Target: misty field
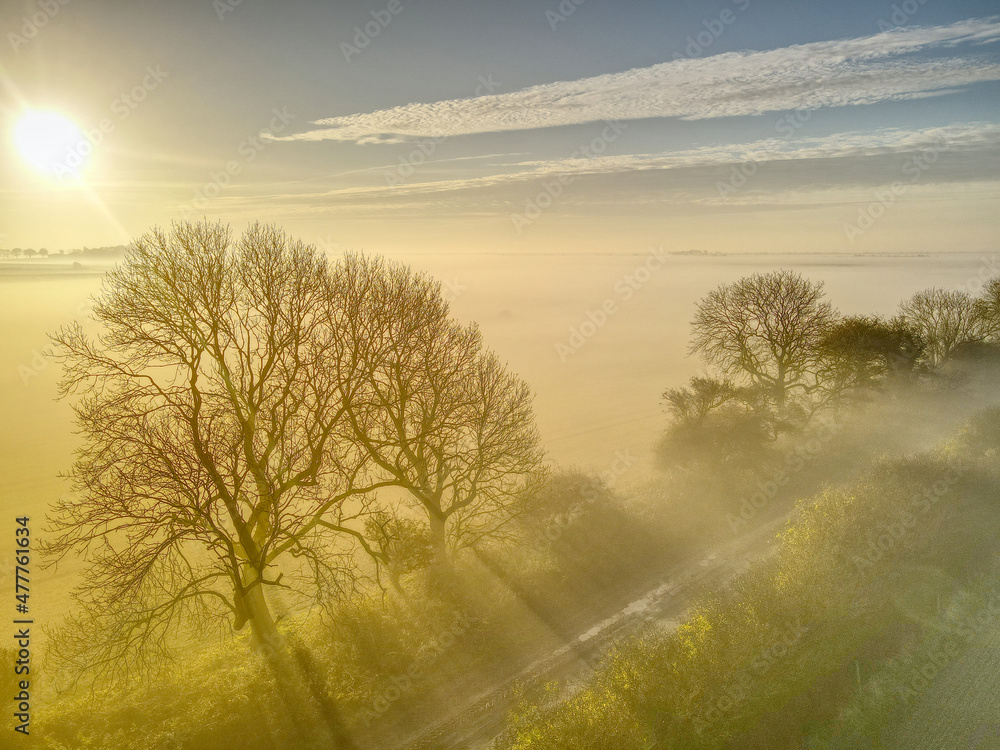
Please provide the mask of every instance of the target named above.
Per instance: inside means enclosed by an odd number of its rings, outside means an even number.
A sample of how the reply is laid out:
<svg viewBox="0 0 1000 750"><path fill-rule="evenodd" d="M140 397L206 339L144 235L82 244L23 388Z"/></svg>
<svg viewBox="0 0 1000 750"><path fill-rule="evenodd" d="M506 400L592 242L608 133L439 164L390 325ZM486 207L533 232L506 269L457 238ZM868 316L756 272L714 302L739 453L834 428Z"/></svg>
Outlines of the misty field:
<svg viewBox="0 0 1000 750"><path fill-rule="evenodd" d="M406 256L397 258L440 279L457 318L479 323L490 346L535 389L536 411L546 448L557 462L602 472L614 460L616 451L628 451L648 467L652 447L664 424L659 398L665 388L678 385L703 368L696 358L686 356L688 327L694 302L714 286L757 271L788 267L825 283L830 300L845 314L868 313L892 314L899 301L926 286L974 290L997 271L997 259L979 254L870 256L844 255L665 256L664 263L649 263L657 251L632 255L475 255ZM35 371L34 354L49 346L46 334L87 309L88 298L99 290L100 278L93 270L57 275L12 274L0 263L0 317L5 325L4 346L3 409L15 427L0 437L3 454L10 457L14 475L3 478L13 492L37 493L37 485L68 464L67 434L48 425L67 424L67 407L52 404L57 374L54 365ZM576 350L570 344L573 330L588 332L588 312L597 312L609 298L619 309ZM570 346L574 353L560 355L558 344Z"/></svg>
<svg viewBox="0 0 1000 750"><path fill-rule="evenodd" d="M246 635L227 642L228 615L214 618L220 646L189 630L172 643L187 644L188 656L120 703L113 683L99 684L97 714L87 692L52 693L62 676L44 677L46 747L111 746L213 747L266 733L275 748L310 746L309 721L326 725L344 747L608 748L654 746L744 748L791 746L804 736L828 744L894 715L891 741L902 747L933 725L943 738L967 731L966 721L942 726L937 691L953 696L988 691L996 630L985 630L914 704L919 709L904 720L869 696L931 632L898 599L916 565L939 572L947 582L936 595L957 598L981 577L995 520L997 424L995 383L989 362L962 366L857 353L848 338L844 381L832 411L806 415L774 387L775 416L760 420L760 395L711 377L704 358L689 353L692 321L717 291L747 283L799 282L831 303L819 310L825 331L841 321L880 333L892 316L900 302L933 285L977 297L994 274L993 258L980 256L691 256L652 252L629 256L416 256L402 260L442 282L440 293L459 323L477 323L491 351L532 389L542 448L551 464L528 507L497 536L455 551L456 567L443 579L438 553L425 546L414 514L392 517L360 505L366 549L377 563L331 599L295 604L274 579L267 601L301 683L292 687L255 655L238 667L227 660L225 643L252 651ZM92 332L90 296L99 293L104 269L40 262L0 266L6 368L0 406L8 416L1 490L7 515L30 514L36 530L53 508L70 520L80 511L62 478L79 446L68 402L54 400L62 368L47 357L48 334L75 319ZM69 590L85 567L71 553L58 566L33 576L34 617L57 627L70 610ZM900 507L919 519L883 550L881 530L894 527ZM988 700L969 714L986 743L991 707ZM918 513L906 504L930 487L936 498ZM295 690L305 690L316 707L295 709L288 701ZM201 679L225 701L202 701ZM63 332L63 345L90 351Z"/></svg>
<svg viewBox="0 0 1000 750"><path fill-rule="evenodd" d="M689 323L694 302L714 286L757 271L788 267L825 283L830 298L843 313L892 313L899 300L933 284L975 291L995 270L993 257L975 254L872 256L851 255L705 256L665 255L661 264L658 250L631 256L437 255L399 258L439 278L457 319L480 324L487 342L535 390L535 409L545 448L554 462L599 474L624 466L615 479L619 485L642 485L652 469L654 445L666 422L659 398L666 388L679 385L704 368L696 358L686 356ZM9 363L0 376L0 411L6 415L7 428L0 436L0 453L7 468L0 478L0 496L5 514L43 509L67 489L57 475L70 467L74 445L69 404L55 401L59 367L41 354L51 349L48 334L72 319L86 320L106 266L94 264L74 270L52 260L0 265L0 320L4 325L2 361ZM67 575L64 569L39 580L39 601L50 623L64 611ZM587 331L588 313L598 311L609 298L618 308L577 350L570 344L573 331ZM560 344L573 348L571 355L557 350Z"/></svg>

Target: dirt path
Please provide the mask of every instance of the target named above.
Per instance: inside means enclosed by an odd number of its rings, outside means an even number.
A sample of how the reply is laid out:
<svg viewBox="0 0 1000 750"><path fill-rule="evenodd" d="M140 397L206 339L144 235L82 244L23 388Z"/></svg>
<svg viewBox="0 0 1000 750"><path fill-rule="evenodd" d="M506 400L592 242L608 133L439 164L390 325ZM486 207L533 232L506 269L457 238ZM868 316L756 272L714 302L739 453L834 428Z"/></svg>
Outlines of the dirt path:
<svg viewBox="0 0 1000 750"><path fill-rule="evenodd" d="M776 532L784 524L785 516L770 520L740 536L715 546L701 559L676 568L667 574L662 583L646 592L613 615L597 623L545 657L537 660L513 678L470 697L448 716L427 725L396 746L395 750L486 750L503 729L509 712L517 703L516 685L527 695L540 695L545 685L557 680L562 683L565 698L583 685L603 655L618 641L653 623L666 629L675 628L686 610L704 594L723 585L753 561L764 557L772 550Z"/></svg>

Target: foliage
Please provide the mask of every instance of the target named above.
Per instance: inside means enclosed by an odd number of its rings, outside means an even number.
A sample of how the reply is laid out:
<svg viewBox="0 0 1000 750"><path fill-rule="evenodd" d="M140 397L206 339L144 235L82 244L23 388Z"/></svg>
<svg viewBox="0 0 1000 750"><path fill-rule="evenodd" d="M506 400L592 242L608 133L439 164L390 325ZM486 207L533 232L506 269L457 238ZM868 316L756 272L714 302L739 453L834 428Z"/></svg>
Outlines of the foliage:
<svg viewBox="0 0 1000 750"><path fill-rule="evenodd" d="M761 748L801 741L802 726L832 718L837 702L845 703L852 693L854 659L882 659L900 648L899 634L908 620L884 593L911 585L913 564L933 565L955 578L972 574L981 564L1000 514L995 498L1000 482L993 462L980 457L995 450L1000 411L993 410L974 431L931 454L882 463L852 489L826 492L802 504L786 529L774 556L756 564L728 590L696 607L674 633L651 633L617 649L584 687L569 700L520 710L498 748L561 748L564 736L587 736L588 747L623 747L622 740L651 730L654 747ZM607 704L623 723L600 720Z"/></svg>
<svg viewBox="0 0 1000 750"><path fill-rule="evenodd" d="M365 520L365 535L373 548L371 553L385 568L393 585L398 591L402 591L400 580L403 576L428 567L433 559L433 548L428 532L426 524L413 519L392 515L384 511L376 511Z"/></svg>
<svg viewBox="0 0 1000 750"><path fill-rule="evenodd" d="M913 373L926 346L921 337L900 318L887 321L875 316L849 316L836 322L819 343L829 375L827 380L831 381L838 392L879 387L884 378L897 377Z"/></svg>

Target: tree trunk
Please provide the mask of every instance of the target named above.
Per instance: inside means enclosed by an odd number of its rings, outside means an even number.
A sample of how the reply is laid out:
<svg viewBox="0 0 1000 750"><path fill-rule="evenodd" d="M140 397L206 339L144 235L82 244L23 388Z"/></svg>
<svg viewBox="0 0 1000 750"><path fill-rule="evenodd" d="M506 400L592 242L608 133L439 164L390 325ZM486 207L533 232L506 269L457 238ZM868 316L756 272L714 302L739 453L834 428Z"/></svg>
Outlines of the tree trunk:
<svg viewBox="0 0 1000 750"><path fill-rule="evenodd" d="M245 597L244 601L256 644L264 653L276 653L284 649L284 640L278 631L274 620L263 594L263 587L259 584L250 588Z"/></svg>
<svg viewBox="0 0 1000 750"><path fill-rule="evenodd" d="M391 568L388 572L389 579L394 590L401 596L406 597L406 594L401 585L401 572L395 568Z"/></svg>
<svg viewBox="0 0 1000 750"><path fill-rule="evenodd" d="M788 384L786 381L786 370L784 366L779 365L778 371L778 375L774 382L774 394L776 409L779 414L783 417L783 413L786 405Z"/></svg>
<svg viewBox="0 0 1000 750"><path fill-rule="evenodd" d="M276 658L285 648L284 640L277 629L275 621L265 598L262 584L257 583L258 577L257 571L249 565L245 567L247 580L244 585L244 594L241 600L244 619L250 623L256 647L269 658Z"/></svg>
<svg viewBox="0 0 1000 750"><path fill-rule="evenodd" d="M250 623L256 647L264 657L275 679L284 710L288 718L287 724L288 738L297 747L306 746L322 746L340 749L353 747L335 711L322 702L323 697L309 681L316 677L300 670L287 643L279 632L264 595L262 585L251 585L246 591L243 602L247 618ZM251 576L257 579L252 571Z"/></svg>
<svg viewBox="0 0 1000 750"><path fill-rule="evenodd" d="M436 569L441 570L448 569L450 562L448 557L446 531L446 523L447 519L445 515L437 512L431 511L429 514L429 522L430 540L433 552L433 565Z"/></svg>

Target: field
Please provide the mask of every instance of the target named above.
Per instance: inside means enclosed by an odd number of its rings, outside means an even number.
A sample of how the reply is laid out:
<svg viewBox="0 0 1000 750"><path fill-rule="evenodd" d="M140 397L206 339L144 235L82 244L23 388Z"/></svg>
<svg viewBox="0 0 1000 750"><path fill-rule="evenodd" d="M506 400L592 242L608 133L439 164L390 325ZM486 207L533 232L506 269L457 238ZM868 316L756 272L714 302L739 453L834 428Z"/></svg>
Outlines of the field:
<svg viewBox="0 0 1000 750"><path fill-rule="evenodd" d="M642 484L652 470L652 448L665 420L658 398L665 388L681 384L700 369L697 360L685 356L689 319L694 302L714 286L759 271L788 267L826 283L830 299L843 313L892 313L899 300L932 285L976 290L977 280L993 274L992 259L973 254L908 256L792 255L716 256L656 255L652 253L626 256L583 255L579 256L422 255L400 258L440 279L459 319L479 322L488 345L532 386L536 395L535 408L545 447L555 462L596 472L613 471L618 488ZM0 372L0 412L6 416L0 444L5 469L0 475L0 509L5 517L28 513L38 529L48 503L66 490L58 474L70 466L74 444L69 403L55 401L59 366L39 355L48 347L47 333L70 321L87 317L90 296L99 291L103 268L90 264L79 270L54 260L0 264L0 324L4 329L0 357L7 364ZM65 592L72 571L65 567L36 575L38 616L53 624L66 606ZM570 332L590 333L588 313L596 313L611 299L613 312L576 348Z"/></svg>
<svg viewBox="0 0 1000 750"><path fill-rule="evenodd" d="M889 750L934 750L945 747L957 738L966 738L969 750L997 750L1000 746L1000 722L997 715L997 697L1000 693L1000 629L995 626L971 642L960 659L935 678L932 685L913 707L910 718L901 726L886 734L885 745Z"/></svg>
<svg viewBox="0 0 1000 750"><path fill-rule="evenodd" d="M873 672L864 674L860 689L832 725L833 729L811 737L806 745L837 750L937 750L942 747L975 750L997 750L1000 746L1000 720L996 697L1000 691L1000 630L997 626L997 614L1000 610L1000 587L996 584L1000 560L995 558L991 568L987 565L985 575L948 597L926 598L920 612L909 612L911 622L921 624L921 636L900 654ZM915 590L926 586L932 579L949 586L950 582L925 569L908 584Z"/></svg>

